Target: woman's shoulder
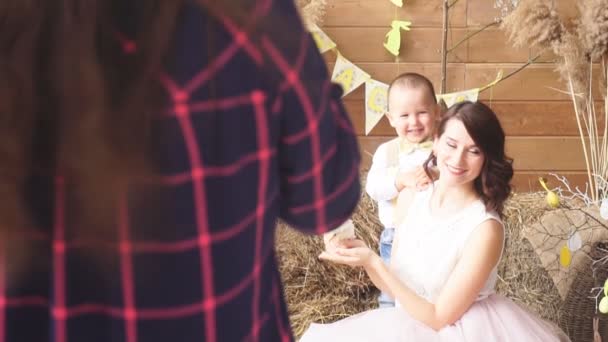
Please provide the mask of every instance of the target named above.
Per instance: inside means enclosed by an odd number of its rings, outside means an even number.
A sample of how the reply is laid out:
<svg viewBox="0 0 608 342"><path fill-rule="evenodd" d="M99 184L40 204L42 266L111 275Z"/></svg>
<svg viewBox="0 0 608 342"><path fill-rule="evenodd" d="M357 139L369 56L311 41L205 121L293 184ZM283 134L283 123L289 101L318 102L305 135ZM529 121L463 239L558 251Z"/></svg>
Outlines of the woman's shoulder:
<svg viewBox="0 0 608 342"><path fill-rule="evenodd" d="M503 234L504 229L503 222L500 216L496 211L487 209L485 203L480 199L472 204L470 209L466 213L466 224L472 232L478 230L478 228L485 230L489 229Z"/></svg>
<svg viewBox="0 0 608 342"><path fill-rule="evenodd" d="M477 202L478 214L479 218L482 222L484 221L491 220L498 223L498 224L502 226L503 224L501 217L496 211L492 209L488 209L486 205L483 201L482 199L478 199Z"/></svg>

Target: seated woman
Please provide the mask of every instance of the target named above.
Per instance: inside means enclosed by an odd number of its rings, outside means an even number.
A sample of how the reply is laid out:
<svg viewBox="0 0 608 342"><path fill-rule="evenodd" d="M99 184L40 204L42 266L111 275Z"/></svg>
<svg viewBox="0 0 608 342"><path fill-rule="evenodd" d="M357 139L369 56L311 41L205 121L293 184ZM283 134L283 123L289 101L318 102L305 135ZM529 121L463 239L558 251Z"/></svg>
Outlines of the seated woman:
<svg viewBox="0 0 608 342"><path fill-rule="evenodd" d="M425 166L437 165L441 177L428 190L400 197L399 208L406 216L397 229L390 268L361 240L345 240L337 247L325 251L320 255L321 259L352 266L362 266L376 286L396 299L396 307L371 310L331 324L312 324L300 341L427 341L472 342L505 341L521 342L534 341L569 341L568 337L556 327L494 292L498 266L504 245L504 231L500 216L510 190L509 183L513 175L511 161L505 155L505 135L496 115L483 103L463 102L450 108L439 123L432 154Z"/></svg>

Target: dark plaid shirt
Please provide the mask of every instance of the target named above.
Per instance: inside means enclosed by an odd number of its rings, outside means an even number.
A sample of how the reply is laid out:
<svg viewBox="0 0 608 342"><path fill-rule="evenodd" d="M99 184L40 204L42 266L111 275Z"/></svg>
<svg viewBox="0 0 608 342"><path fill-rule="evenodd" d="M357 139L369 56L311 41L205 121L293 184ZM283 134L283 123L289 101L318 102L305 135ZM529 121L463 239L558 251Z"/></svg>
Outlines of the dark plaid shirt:
<svg viewBox="0 0 608 342"><path fill-rule="evenodd" d="M155 124L154 133L158 138L155 153L163 175L162 181L136 190L121 199L111 236L81 236L73 218L77 210L77 201L70 197L69 180L57 176L53 182L32 183L28 199L39 227L8 242L0 250L0 341L109 342L164 341L292 341L274 249L275 224L278 217L304 232L320 234L348 219L359 198L358 166L359 156L353 129L340 100L341 91L328 78L326 67L309 34L305 32L291 0L259 0L248 15L247 27L254 28L254 39L234 21L220 16L210 20L198 7L189 4L181 11L167 68L161 78L170 104ZM29 266L16 276L5 273L14 251L32 251ZM156 210L145 210L135 204L134 197L150 199Z"/></svg>

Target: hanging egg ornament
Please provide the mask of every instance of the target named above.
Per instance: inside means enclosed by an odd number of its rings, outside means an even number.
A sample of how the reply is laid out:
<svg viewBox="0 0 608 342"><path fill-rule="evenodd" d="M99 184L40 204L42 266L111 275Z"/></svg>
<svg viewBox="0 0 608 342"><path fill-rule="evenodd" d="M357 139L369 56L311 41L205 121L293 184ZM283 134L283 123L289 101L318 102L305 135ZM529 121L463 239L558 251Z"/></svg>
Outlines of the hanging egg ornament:
<svg viewBox="0 0 608 342"><path fill-rule="evenodd" d="M560 204L560 199L558 195L554 192L548 189L547 185L546 184L547 180L545 178L541 177L540 176L539 181L542 187L547 191L546 200L549 206L553 208L557 208Z"/></svg>
<svg viewBox="0 0 608 342"><path fill-rule="evenodd" d="M567 245L565 245L561 248L560 253L560 263L562 267L567 268L570 266L572 259L572 255L570 250Z"/></svg>
<svg viewBox="0 0 608 342"><path fill-rule="evenodd" d="M547 194L546 199L547 203L553 208L557 208L560 204L560 200L557 194L552 191L549 191Z"/></svg>
<svg viewBox="0 0 608 342"><path fill-rule="evenodd" d="M608 220L608 198L604 198L601 202L600 209L600 215L604 220Z"/></svg>
<svg viewBox="0 0 608 342"><path fill-rule="evenodd" d="M599 311L604 314L608 313L608 297L604 296L606 297L603 297L598 306Z"/></svg>
<svg viewBox="0 0 608 342"><path fill-rule="evenodd" d="M582 239L579 233L578 232L574 232L569 239L567 244L570 251L574 252L578 250L582 247Z"/></svg>

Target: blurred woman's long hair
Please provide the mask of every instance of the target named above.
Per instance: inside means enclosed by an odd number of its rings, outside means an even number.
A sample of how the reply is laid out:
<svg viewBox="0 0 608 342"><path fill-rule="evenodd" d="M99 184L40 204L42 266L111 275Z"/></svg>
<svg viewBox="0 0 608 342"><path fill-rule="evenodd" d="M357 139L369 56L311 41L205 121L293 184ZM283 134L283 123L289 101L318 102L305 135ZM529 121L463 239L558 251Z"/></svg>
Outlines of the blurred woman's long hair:
<svg viewBox="0 0 608 342"><path fill-rule="evenodd" d="M165 58L180 9L186 0L3 0L0 4L0 189L0 236L27 224L28 210L25 199L25 185L28 177L61 175L74 189L76 198L82 203L83 218L96 223L112 206L112 200L128 180L154 173L147 158L149 146L152 115L158 114L161 107L157 77ZM208 11L224 11L222 1L205 1Z"/></svg>

